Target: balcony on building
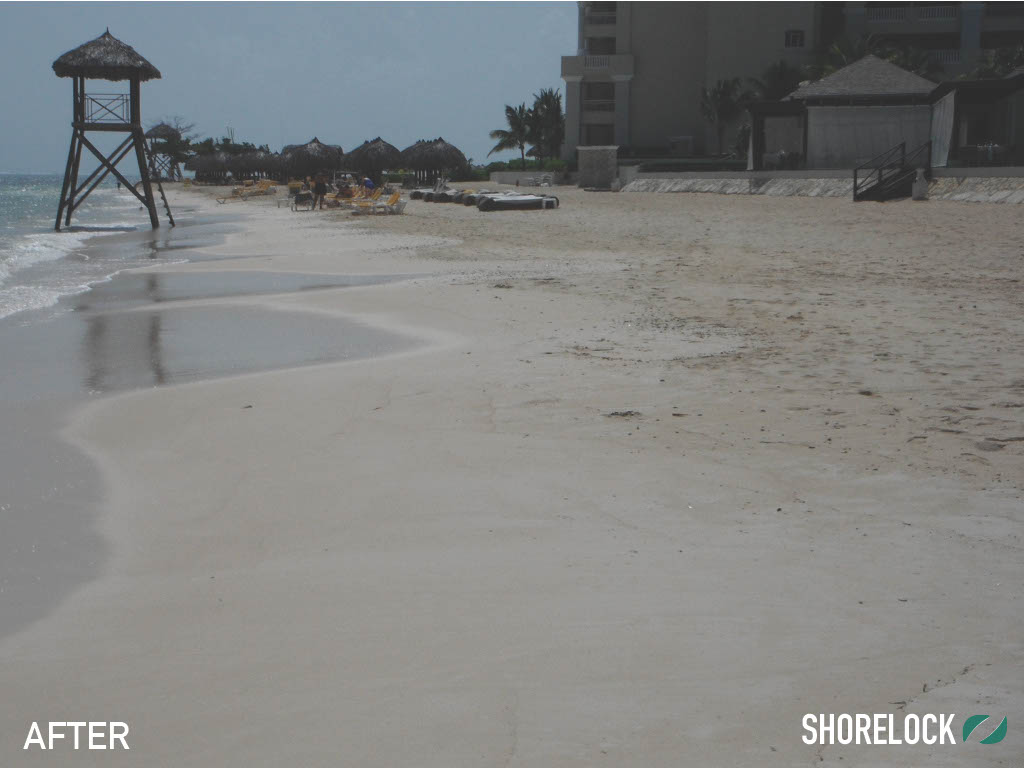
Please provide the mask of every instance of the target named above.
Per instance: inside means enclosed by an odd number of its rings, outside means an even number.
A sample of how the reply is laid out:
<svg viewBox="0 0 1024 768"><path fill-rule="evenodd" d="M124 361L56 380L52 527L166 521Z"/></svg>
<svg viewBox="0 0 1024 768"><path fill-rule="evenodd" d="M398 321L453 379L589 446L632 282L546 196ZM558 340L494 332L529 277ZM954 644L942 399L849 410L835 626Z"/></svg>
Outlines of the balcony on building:
<svg viewBox="0 0 1024 768"><path fill-rule="evenodd" d="M986 2L982 22L983 31L1000 32L1007 32L1011 30L1024 30L1024 2Z"/></svg>
<svg viewBox="0 0 1024 768"><path fill-rule="evenodd" d="M925 52L932 65L937 67L934 76L944 79L949 79L963 72L972 62L966 60L965 55L960 45L960 37L956 32L942 34L933 32L922 34L888 34L884 36L884 41L897 47Z"/></svg>
<svg viewBox="0 0 1024 768"><path fill-rule="evenodd" d="M632 76L634 71L634 58L632 54L586 54L577 56L561 56L561 77L612 76Z"/></svg>
<svg viewBox="0 0 1024 768"><path fill-rule="evenodd" d="M958 4L948 3L895 3L874 2L865 4L864 17L868 32L887 34L892 33L941 33L958 31L960 23L960 10Z"/></svg>

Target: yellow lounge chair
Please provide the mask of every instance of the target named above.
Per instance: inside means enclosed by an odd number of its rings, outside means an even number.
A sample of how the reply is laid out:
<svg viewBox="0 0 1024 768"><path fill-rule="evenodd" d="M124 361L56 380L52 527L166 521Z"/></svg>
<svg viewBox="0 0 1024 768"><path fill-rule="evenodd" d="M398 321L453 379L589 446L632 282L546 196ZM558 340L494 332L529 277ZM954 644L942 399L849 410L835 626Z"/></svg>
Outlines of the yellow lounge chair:
<svg viewBox="0 0 1024 768"><path fill-rule="evenodd" d="M374 214L378 213L387 214L398 213L400 210L399 206L404 209L404 204L400 204L401 192L395 192L385 201L376 200L371 202L367 202L359 205L353 210L353 214Z"/></svg>

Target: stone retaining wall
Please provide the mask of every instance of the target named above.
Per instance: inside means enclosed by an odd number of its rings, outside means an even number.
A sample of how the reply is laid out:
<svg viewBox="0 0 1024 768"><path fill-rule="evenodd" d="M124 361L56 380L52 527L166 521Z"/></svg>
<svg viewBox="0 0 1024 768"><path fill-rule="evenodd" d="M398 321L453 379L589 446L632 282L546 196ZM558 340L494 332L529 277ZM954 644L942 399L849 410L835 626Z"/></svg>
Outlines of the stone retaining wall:
<svg viewBox="0 0 1024 768"><path fill-rule="evenodd" d="M929 186L929 198L934 199L973 202L1011 203L1024 203L1024 178L994 177L944 177L932 180Z"/></svg>
<svg viewBox="0 0 1024 768"><path fill-rule="evenodd" d="M770 195L775 196L852 197L853 178L689 178L637 178L623 188L622 192L673 192ZM973 202L1024 203L1024 177L940 177L932 180L929 186L929 199Z"/></svg>
<svg viewBox="0 0 1024 768"><path fill-rule="evenodd" d="M770 179L756 178L681 178L667 179L663 178L649 179L638 178L629 183L622 191L627 192L697 192L721 194L748 194L782 196L804 196L837 197L852 196L852 178L774 178Z"/></svg>

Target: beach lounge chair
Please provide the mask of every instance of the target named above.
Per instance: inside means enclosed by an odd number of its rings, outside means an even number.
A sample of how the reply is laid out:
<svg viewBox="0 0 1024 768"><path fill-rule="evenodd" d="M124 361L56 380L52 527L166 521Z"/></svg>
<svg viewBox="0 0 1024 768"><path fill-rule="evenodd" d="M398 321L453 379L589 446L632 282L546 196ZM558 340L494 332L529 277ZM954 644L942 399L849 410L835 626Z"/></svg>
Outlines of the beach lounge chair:
<svg viewBox="0 0 1024 768"><path fill-rule="evenodd" d="M369 203L359 206L352 211L353 215L368 213L382 213L391 214L400 213L406 209L406 204L401 198L401 193L394 193L391 197L383 201L379 200L373 203Z"/></svg>
<svg viewBox="0 0 1024 768"><path fill-rule="evenodd" d="M504 195L482 196L477 203L478 210L483 212L494 211L523 210L538 210L553 209L559 207L559 201L557 197L548 195L528 195Z"/></svg>
<svg viewBox="0 0 1024 768"><path fill-rule="evenodd" d="M312 211L314 199L312 192L298 192L292 199L292 211L298 211L300 206L306 205L310 206L306 210Z"/></svg>
<svg viewBox="0 0 1024 768"><path fill-rule="evenodd" d="M364 201L358 201L353 204L353 214L376 213L385 213L389 212L387 208L396 205L400 199L400 192L393 193L387 201L380 201L379 199L383 190L378 188L370 198Z"/></svg>

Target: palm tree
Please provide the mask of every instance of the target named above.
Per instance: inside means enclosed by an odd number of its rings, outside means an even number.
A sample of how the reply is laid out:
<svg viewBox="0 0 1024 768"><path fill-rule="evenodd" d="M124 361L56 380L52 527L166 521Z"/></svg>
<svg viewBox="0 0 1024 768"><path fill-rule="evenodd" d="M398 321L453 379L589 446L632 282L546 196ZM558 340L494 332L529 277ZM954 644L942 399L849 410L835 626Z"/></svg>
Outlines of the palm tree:
<svg viewBox="0 0 1024 768"><path fill-rule="evenodd" d="M534 96L534 104L530 111L532 115L531 125L533 132L531 143L535 146L537 154L543 165L543 157L556 157L564 140L565 124L565 118L562 109L561 93L552 88L542 90Z"/></svg>
<svg viewBox="0 0 1024 768"><path fill-rule="evenodd" d="M1005 47L985 52L979 59L978 64L967 76L973 79L987 79L1004 77L1015 69L1024 65L1024 42L1014 47Z"/></svg>
<svg viewBox="0 0 1024 768"><path fill-rule="evenodd" d="M537 101L535 99L534 106L527 111L528 133L528 143L533 146L528 154L537 158L538 164L538 168L543 168L546 152L546 147L544 133L544 117L542 109L539 109Z"/></svg>
<svg viewBox="0 0 1024 768"><path fill-rule="evenodd" d="M810 79L820 79L870 54L874 55L907 70L926 78L933 79L942 71L942 66L923 49L895 44L877 35L867 34L855 40L848 37L842 37L833 42L815 63L806 67L806 73Z"/></svg>
<svg viewBox="0 0 1024 768"><path fill-rule="evenodd" d="M721 154L723 146L723 135L727 124L738 116L741 111L740 102L747 94L740 92L741 84L739 78L719 80L712 88L701 87L701 111L706 120L715 127L718 153Z"/></svg>
<svg viewBox="0 0 1024 768"><path fill-rule="evenodd" d="M901 46L890 49L885 57L889 62L927 79L938 81L943 70L942 65L926 50L910 46Z"/></svg>
<svg viewBox="0 0 1024 768"><path fill-rule="evenodd" d="M802 71L784 60L779 60L768 67L762 74L760 78L748 78L748 82L760 99L773 101L778 100L794 91L805 78Z"/></svg>
<svg viewBox="0 0 1024 768"><path fill-rule="evenodd" d="M505 105L505 112L508 129L497 129L490 132L489 137L499 142L489 151L488 156L496 152L509 150L518 148L521 152L522 166L525 171L525 148L530 139L530 115L524 103L516 107Z"/></svg>

